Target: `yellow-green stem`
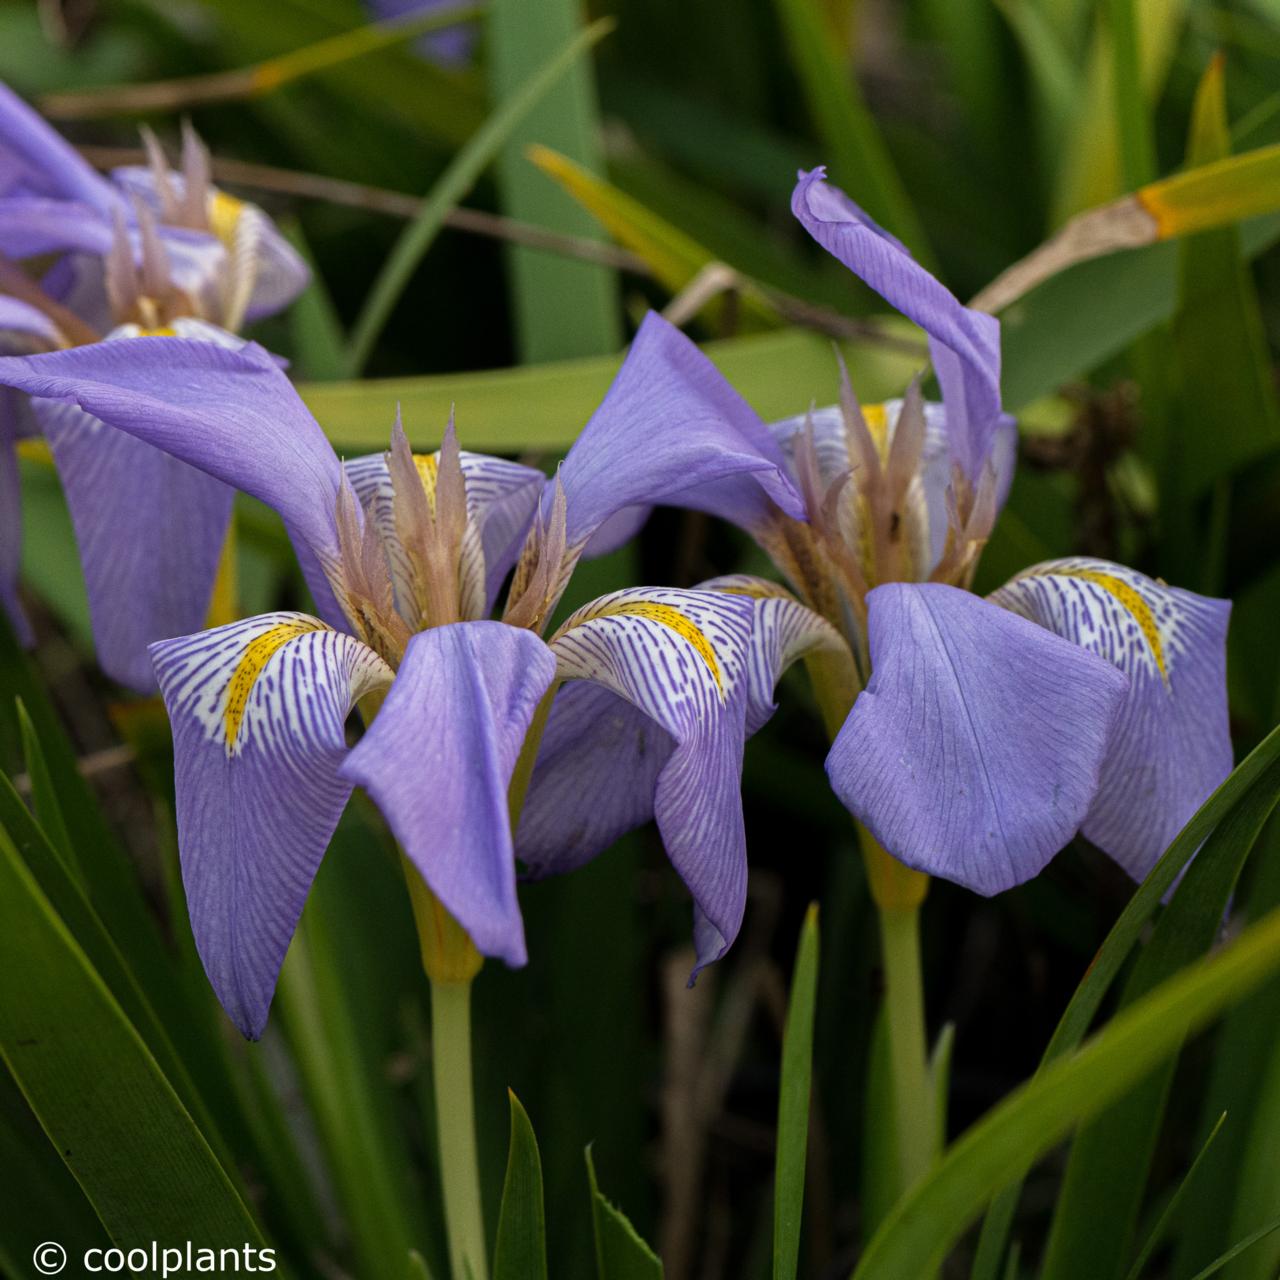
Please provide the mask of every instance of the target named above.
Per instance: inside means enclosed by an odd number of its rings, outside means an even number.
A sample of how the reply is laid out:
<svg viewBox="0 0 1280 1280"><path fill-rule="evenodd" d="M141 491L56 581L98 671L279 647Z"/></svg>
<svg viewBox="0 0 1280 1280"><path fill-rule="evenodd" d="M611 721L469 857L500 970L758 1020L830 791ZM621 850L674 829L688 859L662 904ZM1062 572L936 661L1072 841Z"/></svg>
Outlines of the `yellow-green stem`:
<svg viewBox="0 0 1280 1280"><path fill-rule="evenodd" d="M432 1059L437 1117L439 1155L452 1280L487 1280L488 1268L475 1136L471 1051L470 1001L471 982L440 982L431 980Z"/></svg>
<svg viewBox="0 0 1280 1280"><path fill-rule="evenodd" d="M892 1080L894 1119L899 1157L900 1195L928 1171L936 1154L936 1127L934 1123L934 1096L929 1074L919 939L919 909L928 889L928 876L906 867L886 852L859 822L857 829L869 886L879 914ZM822 653L807 659L810 677L829 737L834 738L846 719L860 688L851 654Z"/></svg>

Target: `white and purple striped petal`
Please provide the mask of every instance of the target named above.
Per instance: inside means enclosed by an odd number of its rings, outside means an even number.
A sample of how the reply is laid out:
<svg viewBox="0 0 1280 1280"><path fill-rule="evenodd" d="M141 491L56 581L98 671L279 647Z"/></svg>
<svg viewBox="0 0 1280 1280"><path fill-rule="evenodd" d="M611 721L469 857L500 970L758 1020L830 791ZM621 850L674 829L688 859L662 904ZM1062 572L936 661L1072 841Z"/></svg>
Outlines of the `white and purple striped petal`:
<svg viewBox="0 0 1280 1280"><path fill-rule="evenodd" d="M265 502L283 517L322 615L338 623L342 618L328 585L325 568L337 562L335 513L342 468L329 442L272 356L252 342L230 348L214 341L167 337L139 337L128 342L105 342L41 355L0 359L0 383L42 398L77 405L87 413Z"/></svg>
<svg viewBox="0 0 1280 1280"><path fill-rule="evenodd" d="M196 944L214 990L235 1024L251 1039L261 1034L282 961L318 866L351 792L351 783L339 774L347 753L343 725L354 703L367 692L386 687L393 677L389 667L363 644L302 613L275 613L152 645L151 654L174 734L177 817L182 872Z"/></svg>
<svg viewBox="0 0 1280 1280"><path fill-rule="evenodd" d="M556 662L546 644L533 633L489 620L436 627L413 636L384 705L340 772L345 780L362 785L377 803L406 854L439 900L468 934L479 951L518 966L526 962L524 934L516 894L515 864L508 807L508 786L534 712L556 673Z"/></svg>
<svg viewBox="0 0 1280 1280"><path fill-rule="evenodd" d="M867 216L851 199L825 181L824 167L800 174L792 198L792 212L817 242L928 334L931 356L943 395L951 454L975 487L995 447L995 437L1002 421L1000 389L1000 328L996 318L967 308L929 272L913 260L908 250Z"/></svg>
<svg viewBox="0 0 1280 1280"><path fill-rule="evenodd" d="M1227 708L1225 649L1231 603L1165 585L1107 560L1073 558L1039 564L1016 576L989 598L1113 664L1129 678L1129 687L1104 760L1098 792L1084 820L1082 833L1114 858L1136 879L1141 880L1188 820L1232 769L1232 754Z"/></svg>
<svg viewBox="0 0 1280 1280"><path fill-rule="evenodd" d="M624 508L669 503L706 511L752 529L765 521L775 505L798 518L804 518L803 502L786 472L785 458L762 421L693 342L654 312L645 319L611 388L564 460L559 473L567 501L569 546L581 546L599 527Z"/></svg>
<svg viewBox="0 0 1280 1280"><path fill-rule="evenodd" d="M837 737L827 761L827 772L839 797L887 851L908 865L990 895L1036 875L1080 827L1095 800L1108 744L1128 686L1127 678L1108 662L1030 622L966 592L941 584L888 584L868 593L871 677Z"/></svg>
<svg viewBox="0 0 1280 1280"><path fill-rule="evenodd" d="M653 818L657 782L678 744L675 736L648 712L607 685L573 681L558 693L539 751L518 832L517 854L535 876L566 872L587 863L625 834ZM716 591L752 602L752 633L743 670L747 678L744 729L748 736L762 726L773 710L773 685L792 661L818 649L843 647L843 642L831 626L769 582L741 574L701 584L696 591Z"/></svg>
<svg viewBox="0 0 1280 1280"><path fill-rule="evenodd" d="M740 789L747 700L746 677L753 610L750 600L727 595L670 589L630 589L603 596L572 615L551 640L561 678L589 680L617 694L657 722L676 743L653 788L653 811L668 855L692 894L695 906L713 926L698 953L698 968L722 956L737 934L745 905L747 868Z"/></svg>

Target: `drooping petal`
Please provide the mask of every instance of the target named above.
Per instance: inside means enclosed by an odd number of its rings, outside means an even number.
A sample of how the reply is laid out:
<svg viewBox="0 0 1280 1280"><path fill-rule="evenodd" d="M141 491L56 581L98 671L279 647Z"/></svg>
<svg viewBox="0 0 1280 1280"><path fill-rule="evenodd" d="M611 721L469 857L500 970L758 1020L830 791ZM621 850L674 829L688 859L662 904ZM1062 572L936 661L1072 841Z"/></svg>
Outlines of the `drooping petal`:
<svg viewBox="0 0 1280 1280"><path fill-rule="evenodd" d="M480 621L439 626L413 636L386 702L340 772L346 780L362 785L378 804L404 850L438 898L469 935L479 951L518 966L526 962L524 935L517 899L507 794L512 773L537 705L556 674L556 662L546 644L532 633L496 622Z"/></svg>
<svg viewBox="0 0 1280 1280"><path fill-rule="evenodd" d="M1164 585L1132 570L1106 561L1078 558L1042 563L1018 575L989 598L1112 663L1129 678L1128 690L1104 760L1099 789L1082 825L1083 834L1114 858L1136 879L1141 880L1188 820L1232 769L1232 753L1227 710L1225 647L1231 604Z"/></svg>
<svg viewBox="0 0 1280 1280"><path fill-rule="evenodd" d="M658 780L677 747L676 737L639 705L616 692L613 685L573 681L557 694L537 757L518 832L517 853L534 876L565 872L587 863L625 834L653 818ZM752 602L752 632L744 666L747 701L744 730L755 733L771 715L775 682L792 662L814 650L844 646L834 629L774 584L743 574L702 583L696 591L716 591Z"/></svg>
<svg viewBox="0 0 1280 1280"><path fill-rule="evenodd" d="M745 838L739 790L745 730L747 660L753 611L749 600L728 595L652 588L620 591L598 599L571 616L550 643L562 678L591 680L622 697L656 721L676 743L654 786L653 809L669 858L692 893L695 905L714 926L714 941L698 953L699 968L722 955L737 934L746 900Z"/></svg>
<svg viewBox="0 0 1280 1280"><path fill-rule="evenodd" d="M502 458L462 451L459 458L466 485L468 514L479 530L485 565L487 607L491 607L503 581L512 568L546 482L543 472ZM345 472L364 509L378 531L392 555L396 546L392 485L385 452L344 461Z"/></svg>
<svg viewBox="0 0 1280 1280"><path fill-rule="evenodd" d="M599 526L588 540L583 551L583 559L590 559L604 556L624 546L637 536L649 519L653 509L649 504L622 508Z"/></svg>
<svg viewBox="0 0 1280 1280"><path fill-rule="evenodd" d="M1111 730L1124 698L1128 680L1109 663L1031 623L966 592L940 584L888 584L868 594L871 676L828 755L827 772L840 799L889 852L908 865L990 895L1036 875L1079 828L1095 798Z"/></svg>
<svg viewBox="0 0 1280 1280"><path fill-rule="evenodd" d="M13 192L54 196L77 201L109 212L118 202L118 198L106 181L42 118L6 85L0 82L0 194Z"/></svg>
<svg viewBox="0 0 1280 1280"><path fill-rule="evenodd" d="M704 510L750 528L766 519L774 503L796 518L804 518L803 502L787 475L785 460L765 425L694 343L654 312L645 319L610 390L564 460L559 474L568 502L569 546L579 546L613 515L627 507L668 503Z"/></svg>
<svg viewBox="0 0 1280 1280"><path fill-rule="evenodd" d="M332 447L274 359L256 343L228 346L176 337L139 337L127 342L107 342L41 355L0 359L0 382L39 397L78 405L87 413L273 506L287 525L321 612L336 621L338 616L322 570L337 558L334 516L342 470Z"/></svg>
<svg viewBox="0 0 1280 1280"><path fill-rule="evenodd" d="M952 455L975 486L992 452L994 435L1001 420L999 323L994 317L968 309L928 271L913 260L905 246L881 228L839 190L826 184L824 167L800 175L792 199L792 211L817 242L928 334L932 359L946 407Z"/></svg>
<svg viewBox="0 0 1280 1280"><path fill-rule="evenodd" d="M261 1034L280 968L314 875L351 792L351 783L339 774L347 752L343 722L360 696L391 683L391 669L360 642L300 613L275 613L153 645L150 651L173 729L178 833L184 885L197 947L215 992L236 1025L251 1039Z"/></svg>

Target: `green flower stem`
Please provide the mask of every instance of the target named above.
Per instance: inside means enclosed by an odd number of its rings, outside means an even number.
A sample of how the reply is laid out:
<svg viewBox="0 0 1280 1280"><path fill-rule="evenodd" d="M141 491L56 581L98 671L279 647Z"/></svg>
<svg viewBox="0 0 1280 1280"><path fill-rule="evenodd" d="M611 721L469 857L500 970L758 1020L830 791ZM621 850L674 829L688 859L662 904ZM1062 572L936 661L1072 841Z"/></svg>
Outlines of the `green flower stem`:
<svg viewBox="0 0 1280 1280"><path fill-rule="evenodd" d="M880 908L881 950L886 982L886 1006L900 1177L900 1193L906 1191L928 1172L935 1158L934 1096L928 1068L920 959L918 907Z"/></svg>
<svg viewBox="0 0 1280 1280"><path fill-rule="evenodd" d="M898 1190L901 1194L928 1172L938 1151L934 1112L935 1102L929 1073L919 939L919 908L927 893L928 877L901 864L885 851L860 823L857 827L871 894L879 914L892 1078L894 1116L900 1175ZM811 682L829 737L834 738L846 719L860 688L851 654L824 653L806 659Z"/></svg>
<svg viewBox="0 0 1280 1280"><path fill-rule="evenodd" d="M447 982L431 980L432 1060L437 1116L439 1154L451 1270L454 1280L487 1280L488 1268L475 1134L471 1052L470 982Z"/></svg>

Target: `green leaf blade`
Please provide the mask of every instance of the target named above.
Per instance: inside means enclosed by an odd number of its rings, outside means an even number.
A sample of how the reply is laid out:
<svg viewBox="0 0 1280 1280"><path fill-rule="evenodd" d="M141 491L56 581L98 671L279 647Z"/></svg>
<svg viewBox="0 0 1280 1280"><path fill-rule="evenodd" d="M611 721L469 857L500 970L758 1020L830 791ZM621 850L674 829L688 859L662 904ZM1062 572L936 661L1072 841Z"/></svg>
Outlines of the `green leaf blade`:
<svg viewBox="0 0 1280 1280"><path fill-rule="evenodd" d="M794 1280L797 1272L801 1231L809 1121L814 1019L818 972L819 936L817 904L811 904L805 918L798 949L784 1034L775 1169L773 1280Z"/></svg>
<svg viewBox="0 0 1280 1280"><path fill-rule="evenodd" d="M546 1280L547 1264L542 1172L537 1142L527 1114L515 1094L509 1090L511 1125L509 1156L502 1196L494 1261L493 1280Z"/></svg>

